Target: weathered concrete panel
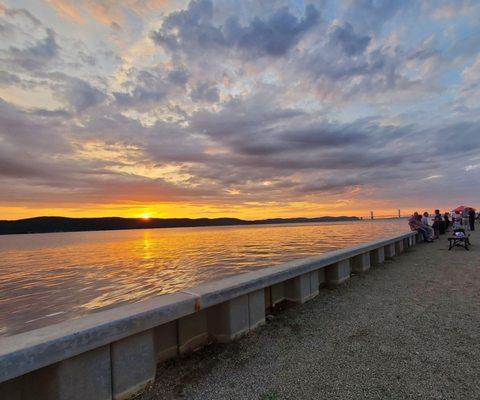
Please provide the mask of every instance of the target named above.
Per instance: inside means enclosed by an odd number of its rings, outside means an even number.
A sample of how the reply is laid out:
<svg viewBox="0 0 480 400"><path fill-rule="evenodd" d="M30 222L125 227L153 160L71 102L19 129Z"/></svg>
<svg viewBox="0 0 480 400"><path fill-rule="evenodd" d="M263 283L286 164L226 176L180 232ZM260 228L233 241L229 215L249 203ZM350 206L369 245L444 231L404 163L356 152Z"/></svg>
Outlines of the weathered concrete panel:
<svg viewBox="0 0 480 400"><path fill-rule="evenodd" d="M377 250L378 255L378 259L380 264L384 262L385 260L385 249L382 247Z"/></svg>
<svg viewBox="0 0 480 400"><path fill-rule="evenodd" d="M382 264L385 260L385 254L384 247L383 247L370 251L371 266L372 265L377 266Z"/></svg>
<svg viewBox="0 0 480 400"><path fill-rule="evenodd" d="M264 290L258 290L248 294L249 310L249 321L250 331L261 325L265 324L265 299Z"/></svg>
<svg viewBox="0 0 480 400"><path fill-rule="evenodd" d="M194 350L206 344L208 340L208 334L206 313L204 309L178 320L178 330L179 352L183 353Z"/></svg>
<svg viewBox="0 0 480 400"><path fill-rule="evenodd" d="M343 260L336 263L326 268L326 277L328 286L335 286L340 284L344 282L350 278L351 268L350 263L350 259L346 259L348 260Z"/></svg>
<svg viewBox="0 0 480 400"><path fill-rule="evenodd" d="M366 252L368 253L361 254L352 258L351 261L352 271L356 273L363 273L369 270L371 265L370 254L370 252Z"/></svg>
<svg viewBox="0 0 480 400"><path fill-rule="evenodd" d="M123 400L127 399L153 382L155 378L156 366L156 359L153 329L148 330L113 343L111 344L113 400Z"/></svg>
<svg viewBox="0 0 480 400"><path fill-rule="evenodd" d="M415 237L416 236L411 236L408 238L409 242L409 246L411 247L415 245L416 244Z"/></svg>
<svg viewBox="0 0 480 400"><path fill-rule="evenodd" d="M111 387L111 372L110 349L109 345L82 354L60 362L51 366L40 369L24 376L23 387L22 400L82 400L86 399L97 400L109 400L112 398Z"/></svg>
<svg viewBox="0 0 480 400"><path fill-rule="evenodd" d="M319 293L320 284L319 281L319 275L318 271L313 271L311 272L310 273L310 290L311 296L312 298L317 296Z"/></svg>
<svg viewBox="0 0 480 400"><path fill-rule="evenodd" d="M285 289L286 284L285 282L281 282L279 283L271 286L270 297L271 305L274 306L279 303L285 300L286 298L286 287Z"/></svg>
<svg viewBox="0 0 480 400"><path fill-rule="evenodd" d="M264 295L265 309L267 313L268 311L272 305L271 296L271 289L270 287L266 287L263 289Z"/></svg>
<svg viewBox="0 0 480 400"><path fill-rule="evenodd" d="M286 299L293 302L298 303L303 303L307 301L311 298L311 292L310 273L306 273L294 278L289 280L285 283L286 291Z"/></svg>
<svg viewBox="0 0 480 400"><path fill-rule="evenodd" d="M395 257L396 255L395 247L395 243L391 243L393 244L389 244L384 247L385 254L385 258L387 259L391 259Z"/></svg>
<svg viewBox="0 0 480 400"><path fill-rule="evenodd" d="M327 283L326 282L326 268L320 268L318 271L318 277L319 287L325 287Z"/></svg>
<svg viewBox="0 0 480 400"><path fill-rule="evenodd" d="M420 233L417 233L415 237L415 242L416 244L424 242L423 237Z"/></svg>
<svg viewBox="0 0 480 400"><path fill-rule="evenodd" d="M172 321L172 322L165 324L159 326L154 328L154 343L155 347L156 359L157 363L160 363L174 357L178 354L177 329L177 321Z"/></svg>
<svg viewBox="0 0 480 400"><path fill-rule="evenodd" d="M22 400L22 389L23 377L19 377L2 383L0 383L0 399L5 400Z"/></svg>
<svg viewBox="0 0 480 400"><path fill-rule="evenodd" d="M395 254L398 255L399 255L404 252L404 244L403 240L402 240L395 242Z"/></svg>
<svg viewBox="0 0 480 400"><path fill-rule="evenodd" d="M207 309L208 330L210 335L218 342L229 342L243 335L249 331L250 322L249 307L249 301L248 294Z"/></svg>
<svg viewBox="0 0 480 400"><path fill-rule="evenodd" d="M228 302L229 315L230 335L230 339L232 340L248 332L250 326L249 303L249 295L244 295L232 300Z"/></svg>
<svg viewBox="0 0 480 400"><path fill-rule="evenodd" d="M22 400L61 400L59 384L59 364L55 364L50 366L39 369L23 376L22 389ZM110 382L110 369L108 369L108 382ZM111 390L108 395L110 396L105 398L111 399ZM109 345L107 348L109 354ZM81 373L80 368L79 371Z"/></svg>

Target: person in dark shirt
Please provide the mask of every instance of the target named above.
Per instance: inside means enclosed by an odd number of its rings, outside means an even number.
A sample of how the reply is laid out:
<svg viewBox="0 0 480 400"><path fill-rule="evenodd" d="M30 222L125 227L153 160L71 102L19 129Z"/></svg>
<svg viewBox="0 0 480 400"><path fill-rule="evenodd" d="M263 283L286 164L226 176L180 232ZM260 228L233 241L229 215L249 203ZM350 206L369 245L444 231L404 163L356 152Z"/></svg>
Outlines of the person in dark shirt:
<svg viewBox="0 0 480 400"><path fill-rule="evenodd" d="M440 231L440 224L442 220L443 220L439 210L437 208L435 211L434 217L434 221L432 226L434 230L434 234L436 239L440 238L439 237Z"/></svg>
<svg viewBox="0 0 480 400"><path fill-rule="evenodd" d="M447 231L450 225L449 213L447 212L445 212L444 215L444 220L446 224L446 229Z"/></svg>
<svg viewBox="0 0 480 400"><path fill-rule="evenodd" d="M473 231L475 230L475 210L472 208L471 207L468 211L468 215L469 219L470 230Z"/></svg>

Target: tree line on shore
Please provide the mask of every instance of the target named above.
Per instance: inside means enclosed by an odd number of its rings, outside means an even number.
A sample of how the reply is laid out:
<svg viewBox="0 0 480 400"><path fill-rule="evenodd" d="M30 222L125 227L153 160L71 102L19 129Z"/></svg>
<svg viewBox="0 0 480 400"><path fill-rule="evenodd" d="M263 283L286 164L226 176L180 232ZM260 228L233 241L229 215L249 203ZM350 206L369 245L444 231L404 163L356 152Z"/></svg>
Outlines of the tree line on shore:
<svg viewBox="0 0 480 400"><path fill-rule="evenodd" d="M114 230L139 229L168 228L185 227L244 225L258 225L292 223L326 222L343 221L358 221L358 217L341 216L337 217L325 216L324 217L308 218L277 218L254 220L244 220L236 218L199 218L195 219L187 218L151 218L147 219L137 218L106 217L100 218L78 218L56 217L39 217L10 221L0 221L0 235L9 234L43 233L60 232L91 231Z"/></svg>

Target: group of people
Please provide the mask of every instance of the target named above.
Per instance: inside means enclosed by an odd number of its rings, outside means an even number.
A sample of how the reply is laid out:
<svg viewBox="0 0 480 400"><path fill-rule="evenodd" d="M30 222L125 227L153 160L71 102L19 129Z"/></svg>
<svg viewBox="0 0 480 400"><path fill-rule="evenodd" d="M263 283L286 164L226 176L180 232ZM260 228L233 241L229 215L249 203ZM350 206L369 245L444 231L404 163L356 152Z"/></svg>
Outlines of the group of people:
<svg viewBox="0 0 480 400"><path fill-rule="evenodd" d="M465 229L469 228L471 231L475 230L475 220L477 216L475 209L466 207L462 211L458 210L452 211L452 213L446 212L442 215L439 209L435 210L433 218L431 220L429 213L425 212L421 216L417 211L409 218L408 222L410 229L419 232L422 236L425 242L431 242L435 239L439 238L440 230L440 225L444 220L445 224L445 229L448 229L451 225L455 229Z"/></svg>
<svg viewBox="0 0 480 400"><path fill-rule="evenodd" d="M475 221L478 217L477 213L476 213L475 209L468 207L464 207L463 211L457 210L452 213L452 223L455 228L462 228L467 229L468 227L471 231L475 231Z"/></svg>

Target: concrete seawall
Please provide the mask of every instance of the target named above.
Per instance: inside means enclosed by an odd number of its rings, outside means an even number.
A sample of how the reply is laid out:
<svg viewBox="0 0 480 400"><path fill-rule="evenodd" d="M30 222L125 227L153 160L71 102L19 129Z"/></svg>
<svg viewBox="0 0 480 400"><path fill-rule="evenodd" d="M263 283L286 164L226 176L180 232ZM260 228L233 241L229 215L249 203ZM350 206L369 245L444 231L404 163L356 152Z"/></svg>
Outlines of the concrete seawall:
<svg viewBox="0 0 480 400"><path fill-rule="evenodd" d="M360 273L367 272L371 265L379 265L387 258L395 257L416 243L416 233L409 233L280 265L203 284L185 291L153 298L22 334L0 339L0 392L2 400L59 399L127 399L154 381L157 364L182 353L188 352L206 344L210 339L221 342L230 342L265 323L266 310L285 300L296 303L303 303L316 296L322 286L336 286L349 279L351 272Z"/></svg>

